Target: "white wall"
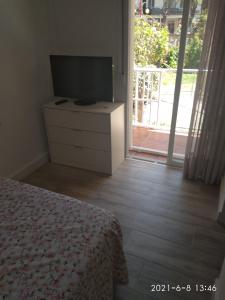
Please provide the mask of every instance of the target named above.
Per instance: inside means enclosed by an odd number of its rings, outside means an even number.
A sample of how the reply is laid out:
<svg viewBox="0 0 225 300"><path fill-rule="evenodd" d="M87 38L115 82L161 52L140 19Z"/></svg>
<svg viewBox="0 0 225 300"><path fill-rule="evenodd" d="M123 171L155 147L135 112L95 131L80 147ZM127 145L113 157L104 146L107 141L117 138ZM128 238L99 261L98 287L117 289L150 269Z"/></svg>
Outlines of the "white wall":
<svg viewBox="0 0 225 300"><path fill-rule="evenodd" d="M158 8L162 8L164 4L164 1L162 0L156 0L155 3L154 7Z"/></svg>
<svg viewBox="0 0 225 300"><path fill-rule="evenodd" d="M114 95L116 101L125 101L125 91L124 89L126 77L121 74L123 70L122 61L122 4L124 0L71 0L48 0L49 22L50 34L50 54L59 54L91 56L113 56L115 67L115 84ZM126 70L126 65L124 67Z"/></svg>
<svg viewBox="0 0 225 300"><path fill-rule="evenodd" d="M0 0L0 39L1 43L0 50L0 154L0 175L4 176L8 176L12 174L17 175L28 167L31 168L33 163L37 163L44 158L47 150L45 135L42 117L42 104L50 99L52 93L51 88L49 63L48 58L47 15L47 2L44 0Z"/></svg>

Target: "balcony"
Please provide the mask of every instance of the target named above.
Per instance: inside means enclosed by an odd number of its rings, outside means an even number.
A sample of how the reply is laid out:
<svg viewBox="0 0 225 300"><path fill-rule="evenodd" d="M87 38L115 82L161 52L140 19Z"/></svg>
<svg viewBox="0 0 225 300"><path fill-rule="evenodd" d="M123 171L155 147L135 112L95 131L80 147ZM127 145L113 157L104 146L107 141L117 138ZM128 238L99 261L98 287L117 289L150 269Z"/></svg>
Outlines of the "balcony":
<svg viewBox="0 0 225 300"><path fill-rule="evenodd" d="M134 67L133 98L133 107L132 132L133 136L132 153L144 156L150 156L154 153L161 157L164 161L167 154L173 105L176 74L176 69L148 68L144 68ZM181 92L178 113L174 149L174 153L175 157L180 158L184 157L187 138L191 116L192 109L197 75L198 71L197 69L184 69L183 74Z"/></svg>

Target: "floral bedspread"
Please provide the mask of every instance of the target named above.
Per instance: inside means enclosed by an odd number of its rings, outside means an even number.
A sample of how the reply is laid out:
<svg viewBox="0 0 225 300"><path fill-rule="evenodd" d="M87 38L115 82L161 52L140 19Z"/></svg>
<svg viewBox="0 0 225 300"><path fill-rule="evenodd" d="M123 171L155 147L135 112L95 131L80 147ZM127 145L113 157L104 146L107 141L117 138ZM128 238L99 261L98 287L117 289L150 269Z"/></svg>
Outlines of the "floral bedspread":
<svg viewBox="0 0 225 300"><path fill-rule="evenodd" d="M127 272L126 263L122 247L122 236L120 226L114 216L104 210L72 198L8 179L0 178L0 299L51 299L96 300L113 299L113 284L118 283L127 283Z"/></svg>

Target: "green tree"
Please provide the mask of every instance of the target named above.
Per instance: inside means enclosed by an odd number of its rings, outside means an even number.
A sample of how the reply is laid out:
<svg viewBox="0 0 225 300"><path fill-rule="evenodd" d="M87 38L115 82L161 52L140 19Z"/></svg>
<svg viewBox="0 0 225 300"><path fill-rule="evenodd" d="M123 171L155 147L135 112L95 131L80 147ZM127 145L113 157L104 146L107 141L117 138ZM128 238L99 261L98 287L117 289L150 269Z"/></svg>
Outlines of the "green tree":
<svg viewBox="0 0 225 300"><path fill-rule="evenodd" d="M169 50L166 57L166 61L162 67L168 68L168 67L172 68L176 68L177 66L179 50L179 48L175 46L171 46L169 49Z"/></svg>
<svg viewBox="0 0 225 300"><path fill-rule="evenodd" d="M198 68L199 66L201 55L203 43L205 28L205 26L207 18L207 10L202 11L202 12L198 21L193 27L191 36L189 37L186 49L185 62L185 67L188 68Z"/></svg>
<svg viewBox="0 0 225 300"><path fill-rule="evenodd" d="M190 40L187 45L185 60L185 68L197 68L199 67L201 52L203 43L201 39L198 35L194 35Z"/></svg>
<svg viewBox="0 0 225 300"><path fill-rule="evenodd" d="M162 25L158 22L150 18L144 18L136 17L134 23L134 56L135 64L139 66L145 66L154 65L158 67L169 67L167 66L175 67L175 54L176 50L171 48L169 42L169 32L167 26Z"/></svg>

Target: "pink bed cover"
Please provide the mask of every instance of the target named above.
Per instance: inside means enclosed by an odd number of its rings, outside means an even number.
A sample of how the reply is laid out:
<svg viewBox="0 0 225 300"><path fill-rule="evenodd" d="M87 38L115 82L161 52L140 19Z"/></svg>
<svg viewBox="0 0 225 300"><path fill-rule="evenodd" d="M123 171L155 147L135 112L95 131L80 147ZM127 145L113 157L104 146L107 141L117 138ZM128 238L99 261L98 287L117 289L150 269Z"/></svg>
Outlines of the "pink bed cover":
<svg viewBox="0 0 225 300"><path fill-rule="evenodd" d="M104 300L113 299L113 283L126 283L128 279L127 268L122 246L122 237L120 225L115 217L107 211L82 202L73 198L55 193L5 178L0 178L0 299L45 299Z"/></svg>

